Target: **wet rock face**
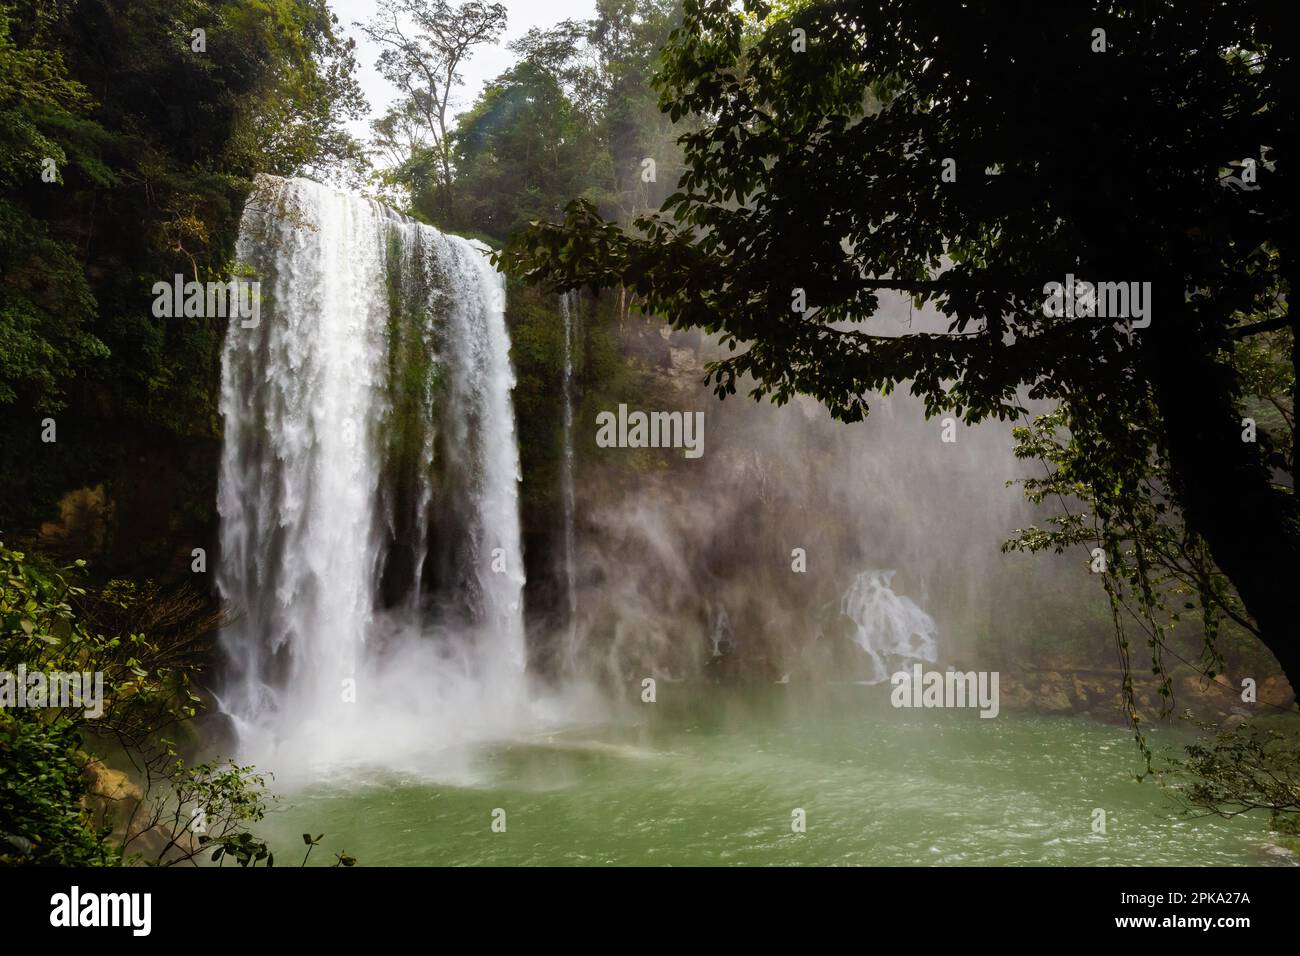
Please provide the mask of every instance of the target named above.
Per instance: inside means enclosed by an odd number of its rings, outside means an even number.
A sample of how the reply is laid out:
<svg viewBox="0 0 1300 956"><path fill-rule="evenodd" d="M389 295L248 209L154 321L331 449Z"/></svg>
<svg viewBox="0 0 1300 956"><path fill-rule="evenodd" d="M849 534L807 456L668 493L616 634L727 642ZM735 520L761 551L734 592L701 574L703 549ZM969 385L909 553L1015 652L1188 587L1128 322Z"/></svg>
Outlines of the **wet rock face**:
<svg viewBox="0 0 1300 956"><path fill-rule="evenodd" d="M1082 713L1101 719L1121 721L1126 720L1122 696L1123 677L1119 670L1043 670L1027 669L1003 671L1001 691L1003 707L1010 710L1051 714ZM1270 676L1259 683L1256 703L1242 702L1242 687L1221 674L1212 681L1191 674L1171 674L1174 713L1190 711L1195 717L1226 720L1234 716L1245 719L1257 712L1270 712L1295 706L1295 696L1283 675ZM1152 717L1159 713L1164 703L1159 680L1152 675L1133 673L1134 700L1145 716Z"/></svg>
<svg viewBox="0 0 1300 956"><path fill-rule="evenodd" d="M1275 675L1264 680L1259 687L1258 700L1263 703L1286 708L1293 707L1296 702L1296 694L1284 675Z"/></svg>
<svg viewBox="0 0 1300 956"><path fill-rule="evenodd" d="M85 487L69 491L59 500L59 520L43 522L40 529L39 544L43 549L57 553L71 553L97 555L103 550L113 518L113 505L102 484L92 487Z"/></svg>
<svg viewBox="0 0 1300 956"><path fill-rule="evenodd" d="M81 801L95 827L112 826L114 842L121 843L129 837L139 836L140 824L132 818L143 816L137 812L144 797L142 790L132 782L126 773L109 767L96 758L86 764L83 774L86 781L86 792Z"/></svg>
<svg viewBox="0 0 1300 956"><path fill-rule="evenodd" d="M1070 712L1076 709L1076 702L1071 699L1068 689L1070 685L1064 675L1056 672L1050 672L1038 687L1037 698L1037 708L1045 712L1051 713Z"/></svg>

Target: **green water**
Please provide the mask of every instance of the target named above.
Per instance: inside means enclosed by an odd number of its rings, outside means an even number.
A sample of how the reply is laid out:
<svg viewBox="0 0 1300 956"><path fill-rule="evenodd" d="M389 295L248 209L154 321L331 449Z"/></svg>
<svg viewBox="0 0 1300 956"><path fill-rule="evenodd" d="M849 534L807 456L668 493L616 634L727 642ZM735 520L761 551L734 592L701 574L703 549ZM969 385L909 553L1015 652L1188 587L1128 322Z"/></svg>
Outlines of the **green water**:
<svg viewBox="0 0 1300 956"><path fill-rule="evenodd" d="M1274 845L1263 819L1188 819L1158 782L1133 780L1140 761L1128 730L1082 718L1014 716L980 719L975 711L895 710L888 705L887 688L838 685L810 689L782 686L744 692L697 688L689 703L669 703L684 691L661 684L660 701L631 711L624 720L512 740L467 753L441 755L456 770L451 783L388 771L356 770L281 796L280 806L258 830L270 839L281 866L300 861L303 831L327 834L311 863L333 863L331 852L342 848L365 865L792 865L1263 865L1294 862ZM1171 752L1182 739L1173 728L1152 732L1156 752ZM1106 835L1092 832L1094 807L1107 811ZM806 811L807 832L792 833L792 810ZM505 810L506 832L491 830L495 808Z"/></svg>

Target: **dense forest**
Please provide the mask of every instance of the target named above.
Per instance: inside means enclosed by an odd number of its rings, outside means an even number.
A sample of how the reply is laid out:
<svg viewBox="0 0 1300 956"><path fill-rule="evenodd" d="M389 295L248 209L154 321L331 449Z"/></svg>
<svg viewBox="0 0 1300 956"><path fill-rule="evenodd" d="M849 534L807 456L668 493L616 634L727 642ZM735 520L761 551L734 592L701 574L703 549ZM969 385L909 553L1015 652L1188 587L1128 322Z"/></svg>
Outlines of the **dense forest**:
<svg viewBox="0 0 1300 956"><path fill-rule="evenodd" d="M483 243L505 281L528 674L552 692L574 679L637 694L644 676L733 686L870 677L854 595L896 595L861 568L894 567L946 635L948 663L999 669L1009 709L1086 716L1129 733L1138 778L1174 779L1185 811L1228 821L1252 810L1280 835L1300 833L1300 739L1294 721L1300 651L1288 592L1300 574L1300 521L1294 491L1296 192L1289 166L1300 84L1279 11L1264 3L1009 4L596 0L593 15L531 30L508 43L513 65L476 91L461 81L477 50L503 42L510 12L487 0L378 0L366 19L342 23L325 0L0 0L0 670L103 673L105 712L91 721L75 707L0 710L0 862L7 864L274 863L277 846L260 831L273 797L264 765L228 760L239 739L221 701L222 633L239 616L215 577L222 556L223 366L229 320L152 315L154 282L251 276L240 223L276 205L266 183L298 177L390 206L409 224ZM419 497L425 456L454 459L454 431L422 432L429 403L454 401L421 330L425 290L408 272L421 254L389 243L389 364L396 496ZM646 448L605 455L592 422L619 406L701 409L715 471ZM1053 314L1043 296L1073 279L1146 281L1149 323L1126 325L1098 309ZM384 565L377 607L399 604L398 578L438 578L437 598L466 587L455 546ZM435 466L426 510L386 530L395 539L425 520L456 543L468 478ZM1191 703L1202 736L1173 754L1155 752L1149 734ZM791 545L836 569L790 590ZM381 109L365 100L358 75L373 67L398 94ZM961 459L941 458L940 421L961 427ZM380 52L361 64L355 36ZM341 843L332 862L356 863Z"/></svg>

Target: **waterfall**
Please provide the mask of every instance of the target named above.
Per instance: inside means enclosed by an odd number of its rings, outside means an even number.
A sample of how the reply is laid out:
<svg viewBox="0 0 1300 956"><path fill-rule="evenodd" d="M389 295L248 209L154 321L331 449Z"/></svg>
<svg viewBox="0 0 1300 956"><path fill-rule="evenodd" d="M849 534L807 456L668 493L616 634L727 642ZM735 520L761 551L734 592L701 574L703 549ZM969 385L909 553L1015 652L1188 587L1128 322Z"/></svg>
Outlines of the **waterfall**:
<svg viewBox="0 0 1300 956"><path fill-rule="evenodd" d="M572 647L577 617L577 602L575 572L575 518L576 506L573 425L574 416L573 401L573 364L574 314L577 305L576 296L568 292L561 294L560 303L564 332L563 418L564 432L564 451L562 477L564 536L564 565L568 618L569 646Z"/></svg>
<svg viewBox="0 0 1300 956"><path fill-rule="evenodd" d="M721 657L723 653L723 645L731 646L733 642L733 634L730 620L725 606L718 605L710 633L711 657Z"/></svg>
<svg viewBox="0 0 1300 956"><path fill-rule="evenodd" d="M932 618L910 599L895 593L890 586L895 573L891 570L870 570L859 573L841 598L840 612L855 624L853 640L868 656L872 669L869 683L878 683L890 679L892 667L916 661L933 662L937 659L936 625Z"/></svg>
<svg viewBox="0 0 1300 956"><path fill-rule="evenodd" d="M518 493L520 467L511 395L514 384L504 312L504 281L488 264L485 247L412 221L377 203L299 179L263 177L250 198L241 225L236 256L260 280L260 321L250 329L232 321L224 347L220 409L226 427L218 495L221 548L217 587L236 617L221 636L227 664L220 701L239 729L241 751L308 764L375 761L419 753L507 723L522 705L525 655L522 607L523 568Z"/></svg>

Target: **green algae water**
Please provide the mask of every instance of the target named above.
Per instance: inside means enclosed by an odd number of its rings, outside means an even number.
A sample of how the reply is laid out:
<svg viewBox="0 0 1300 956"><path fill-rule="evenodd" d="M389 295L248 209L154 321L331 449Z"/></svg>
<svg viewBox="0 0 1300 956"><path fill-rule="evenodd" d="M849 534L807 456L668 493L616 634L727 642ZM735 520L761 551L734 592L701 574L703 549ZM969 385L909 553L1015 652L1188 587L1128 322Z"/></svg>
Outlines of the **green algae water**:
<svg viewBox="0 0 1300 956"><path fill-rule="evenodd" d="M810 688L787 685L736 690L660 684L659 702L628 710L624 719L517 738L478 748L429 754L432 770L406 774L357 767L284 793L262 827L282 866L298 862L304 831L326 835L310 864L333 864L332 851L344 850L365 865L1288 865L1295 859L1270 836L1264 817L1227 820L1184 816L1171 790L1153 779L1135 781L1141 760L1128 729L1085 718L1003 715L982 720L974 710L896 710L889 705L888 687L841 684ZM1158 757L1189 740L1176 725L1149 732ZM791 831L796 810L805 811L806 833ZM1097 809L1106 811L1106 834L1092 830ZM496 810L504 810L505 832L492 831Z"/></svg>

